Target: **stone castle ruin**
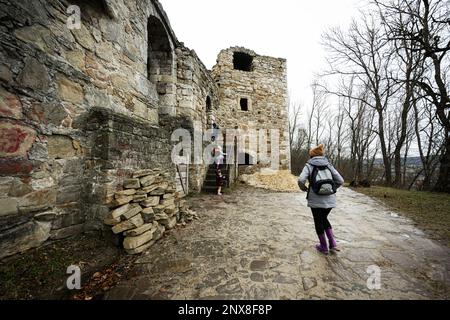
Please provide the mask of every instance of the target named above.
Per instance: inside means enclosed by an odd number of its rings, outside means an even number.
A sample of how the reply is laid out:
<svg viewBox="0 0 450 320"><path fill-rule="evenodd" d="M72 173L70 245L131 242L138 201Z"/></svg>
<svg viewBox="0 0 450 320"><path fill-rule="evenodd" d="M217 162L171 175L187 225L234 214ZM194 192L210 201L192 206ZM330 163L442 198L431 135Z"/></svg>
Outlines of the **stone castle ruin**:
<svg viewBox="0 0 450 320"><path fill-rule="evenodd" d="M141 251L143 244L150 244L175 222L190 216L182 198L189 193L201 192L209 166L208 162L175 164L170 156L176 142L170 138L175 129L184 128L194 136L203 136L210 127L211 114L222 130L240 129L240 134L257 130L268 135L268 159L271 155L270 145L279 145L278 163L281 169L290 169L287 103L286 60L262 56L244 48L235 47L220 51L216 64L211 71L206 68L194 52L179 42L160 3L155 0L35 0L4 0L0 4L0 259L39 246L48 241L66 238L83 232L119 230L131 238L125 244L132 253ZM256 157L260 149L251 149L249 142L239 143L241 137L225 138L224 149L243 156L246 163L268 165L269 160ZM226 163L234 181L239 172L237 158ZM147 235L147 241L132 238L143 234ZM117 225L125 222L138 230ZM82 17L77 26L77 12ZM269 135L276 128L279 135ZM127 219L117 218L126 213ZM151 237L149 231L159 235Z"/></svg>

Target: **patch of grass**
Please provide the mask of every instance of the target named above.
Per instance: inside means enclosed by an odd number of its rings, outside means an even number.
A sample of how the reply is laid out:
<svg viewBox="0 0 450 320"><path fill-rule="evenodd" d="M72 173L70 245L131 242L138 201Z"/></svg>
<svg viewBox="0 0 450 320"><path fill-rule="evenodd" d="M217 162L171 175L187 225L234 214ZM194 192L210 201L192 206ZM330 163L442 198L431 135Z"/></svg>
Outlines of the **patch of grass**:
<svg viewBox="0 0 450 320"><path fill-rule="evenodd" d="M370 188L352 188L353 190L380 200L395 211L413 220L417 226L427 233L430 237L443 243L450 247L450 194L438 193L422 191L411 191L385 187L374 186Z"/></svg>

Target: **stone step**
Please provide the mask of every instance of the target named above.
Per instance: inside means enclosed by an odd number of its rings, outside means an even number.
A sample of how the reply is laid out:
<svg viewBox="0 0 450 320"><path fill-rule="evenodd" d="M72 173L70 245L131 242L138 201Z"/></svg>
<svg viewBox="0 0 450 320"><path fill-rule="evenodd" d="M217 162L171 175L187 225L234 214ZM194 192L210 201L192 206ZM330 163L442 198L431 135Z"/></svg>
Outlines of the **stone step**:
<svg viewBox="0 0 450 320"><path fill-rule="evenodd" d="M202 192L207 193L213 193L217 192L217 187L215 186L203 186L202 188Z"/></svg>
<svg viewBox="0 0 450 320"><path fill-rule="evenodd" d="M203 186L214 186L215 188L216 184L216 180L215 179L213 180L205 180ZM228 186L229 181L227 180L226 179L225 186Z"/></svg>
<svg viewBox="0 0 450 320"><path fill-rule="evenodd" d="M215 192L217 191L216 182L216 166L213 164L209 166L202 188L202 192L210 193ZM229 171L225 164L224 163L221 170L222 174L225 178L226 182L224 186L224 188L225 188L229 186Z"/></svg>
<svg viewBox="0 0 450 320"><path fill-rule="evenodd" d="M215 172L216 170L215 166L214 168L208 168L208 172L209 171ZM229 171L228 168L222 168L221 171L224 172L225 171Z"/></svg>
<svg viewBox="0 0 450 320"><path fill-rule="evenodd" d="M209 164L209 168L214 169L216 168L216 165L215 164L211 164L210 166ZM226 166L228 165L225 164L221 165L222 170L223 169L225 169L228 167Z"/></svg>
<svg viewBox="0 0 450 320"><path fill-rule="evenodd" d="M206 179L215 179L216 175L215 173L213 174L208 173L205 178ZM222 173L223 176L227 177L230 175Z"/></svg>
<svg viewBox="0 0 450 320"><path fill-rule="evenodd" d="M213 177L217 176L216 175L216 173L214 172L207 172L206 176ZM229 176L229 173L227 172L222 172L222 175L225 176Z"/></svg>
<svg viewBox="0 0 450 320"><path fill-rule="evenodd" d="M214 183L215 185L216 181L216 177L215 176L213 177L208 177L205 179L203 184ZM227 176L225 176L225 180L227 181L229 180Z"/></svg>
<svg viewBox="0 0 450 320"><path fill-rule="evenodd" d="M215 181L213 182L209 182L204 184L203 187L216 187L216 185Z"/></svg>
<svg viewBox="0 0 450 320"><path fill-rule="evenodd" d="M215 165L214 167L209 166L211 167L208 168L208 171L215 171L216 169ZM227 167L223 167L222 166L221 171L228 171L228 168Z"/></svg>

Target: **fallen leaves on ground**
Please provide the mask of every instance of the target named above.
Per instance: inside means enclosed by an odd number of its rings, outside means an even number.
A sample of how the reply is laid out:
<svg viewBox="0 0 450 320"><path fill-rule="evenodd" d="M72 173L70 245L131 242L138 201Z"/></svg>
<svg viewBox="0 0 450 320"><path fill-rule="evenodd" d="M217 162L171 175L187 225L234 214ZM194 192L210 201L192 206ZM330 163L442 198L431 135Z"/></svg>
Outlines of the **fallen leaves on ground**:
<svg viewBox="0 0 450 320"><path fill-rule="evenodd" d="M130 270L132 265L129 263L124 266L119 263L115 263L110 265L106 268L100 271L93 273L87 282L78 292L71 297L71 300L91 300L101 296L107 291L114 287Z"/></svg>

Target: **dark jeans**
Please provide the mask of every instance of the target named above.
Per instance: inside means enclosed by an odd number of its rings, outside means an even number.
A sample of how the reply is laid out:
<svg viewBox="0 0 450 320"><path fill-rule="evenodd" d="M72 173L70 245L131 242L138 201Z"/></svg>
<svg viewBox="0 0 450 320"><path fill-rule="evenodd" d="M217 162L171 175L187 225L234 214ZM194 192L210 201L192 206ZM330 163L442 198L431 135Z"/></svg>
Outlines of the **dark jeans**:
<svg viewBox="0 0 450 320"><path fill-rule="evenodd" d="M326 229L331 228L331 225L327 218L332 208L311 208L314 220L316 232L319 236L320 235L324 233Z"/></svg>

